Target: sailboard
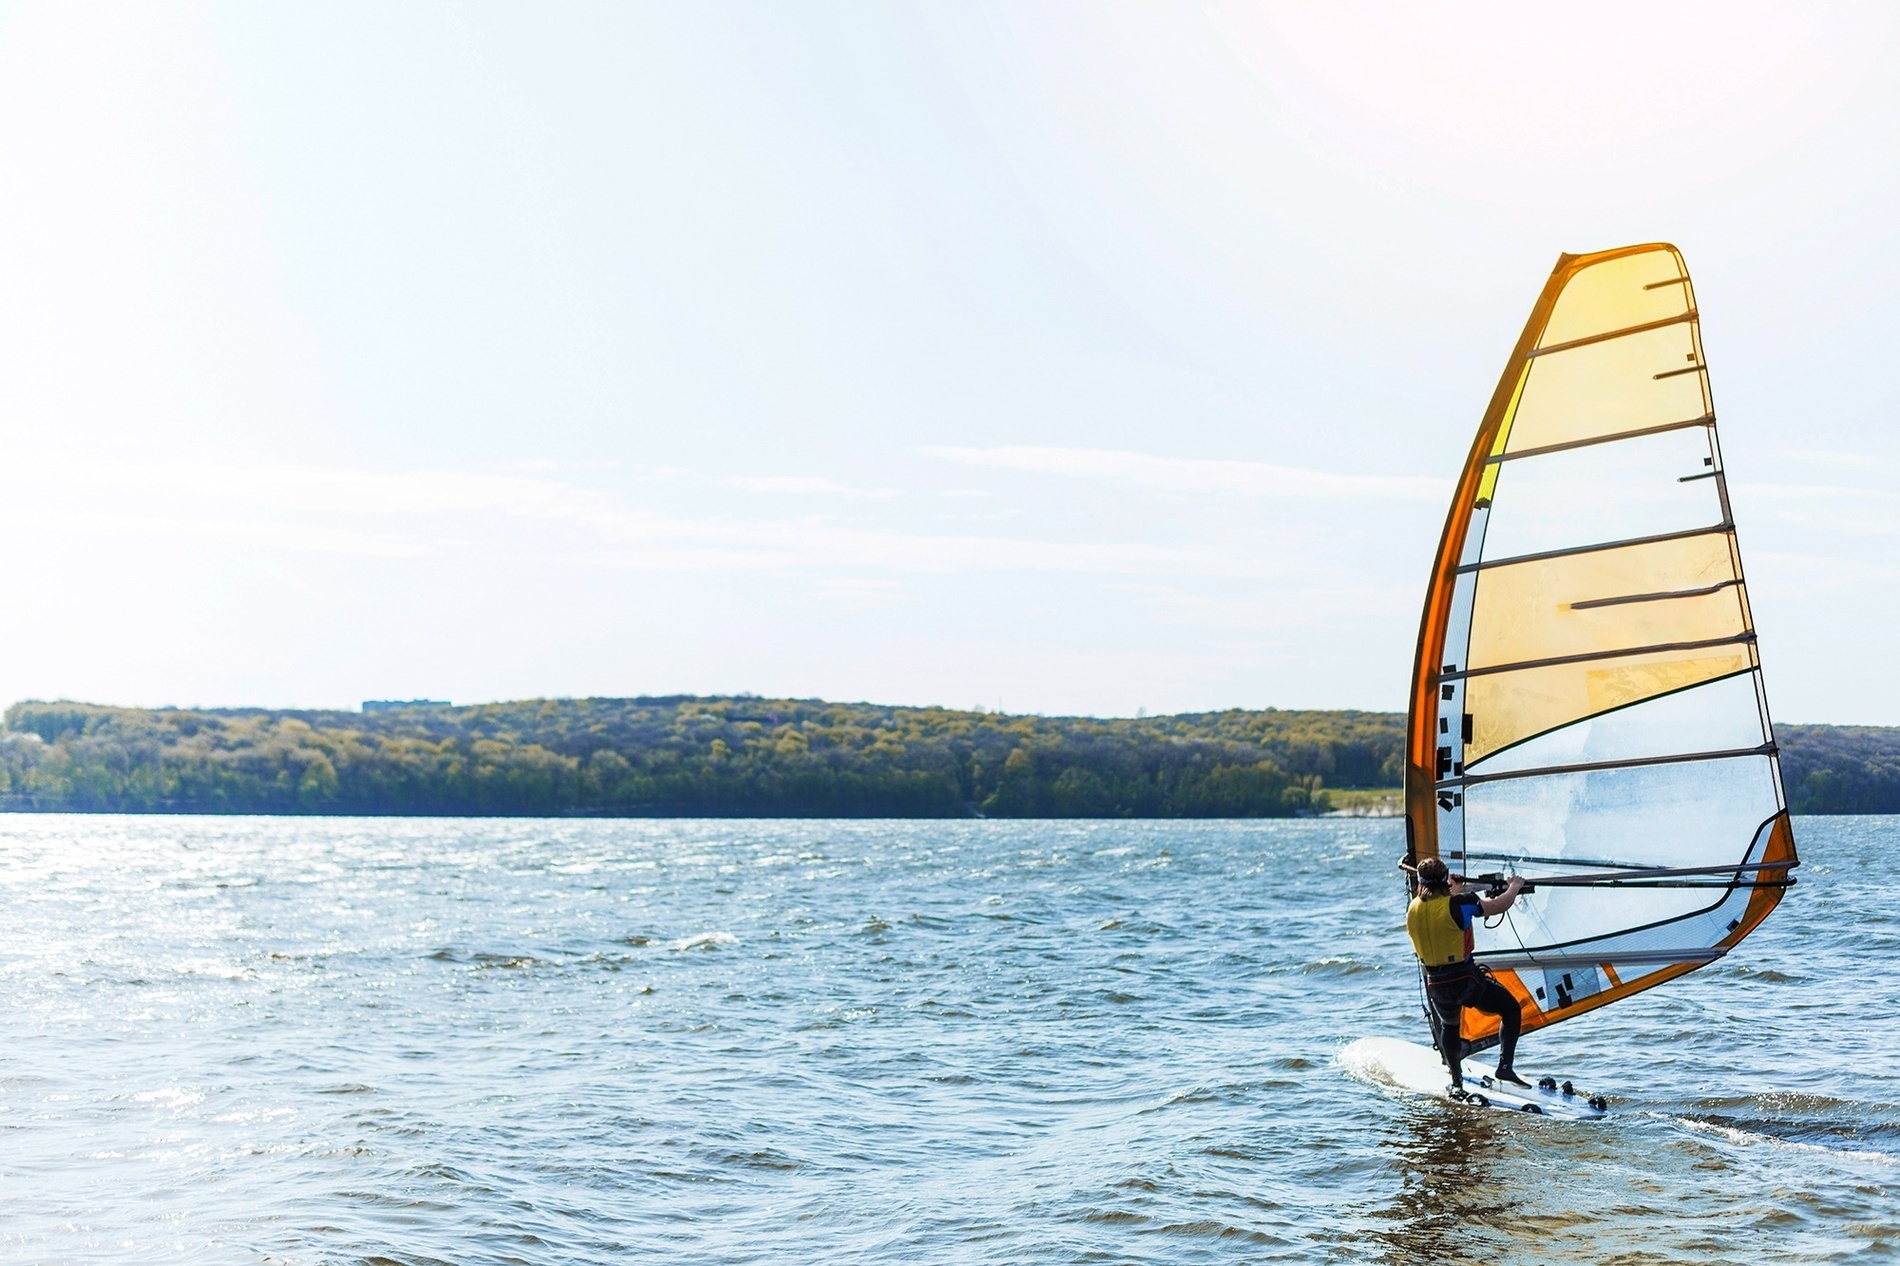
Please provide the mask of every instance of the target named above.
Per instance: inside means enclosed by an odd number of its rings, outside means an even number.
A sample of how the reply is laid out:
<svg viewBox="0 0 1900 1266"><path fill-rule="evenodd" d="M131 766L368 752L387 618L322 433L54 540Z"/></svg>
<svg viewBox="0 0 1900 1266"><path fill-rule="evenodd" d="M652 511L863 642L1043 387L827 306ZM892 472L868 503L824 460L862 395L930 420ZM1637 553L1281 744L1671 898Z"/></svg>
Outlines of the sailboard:
<svg viewBox="0 0 1900 1266"><path fill-rule="evenodd" d="M1543 1077L1535 1084L1519 1085L1499 1080L1474 1064L1464 1068L1465 1090L1456 1100L1448 1089L1445 1063L1434 1048L1389 1037L1366 1037L1349 1044L1339 1052L1338 1061L1353 1076L1374 1085L1408 1095L1432 1096L1477 1107L1578 1120L1598 1119L1607 1113L1607 1099L1552 1077Z"/></svg>
<svg viewBox="0 0 1900 1266"><path fill-rule="evenodd" d="M1405 801L1408 893L1419 861L1439 856L1455 875L1520 874L1532 883L1508 911L1474 926L1474 956L1518 1001L1525 1033L1598 1010L1726 956L1777 907L1798 863L1774 742L1691 282L1679 251L1664 243L1560 257L1508 361L1456 486L1424 604L1409 701ZM1466 1008L1461 1032L1474 1051L1496 1044L1497 1020Z"/></svg>

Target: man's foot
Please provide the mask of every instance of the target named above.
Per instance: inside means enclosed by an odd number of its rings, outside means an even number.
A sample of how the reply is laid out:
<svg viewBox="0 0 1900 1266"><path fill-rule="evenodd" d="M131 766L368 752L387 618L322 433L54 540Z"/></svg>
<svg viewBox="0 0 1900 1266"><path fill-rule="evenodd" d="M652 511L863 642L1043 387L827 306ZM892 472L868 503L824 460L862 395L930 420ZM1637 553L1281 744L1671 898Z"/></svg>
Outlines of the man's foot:
<svg viewBox="0 0 1900 1266"><path fill-rule="evenodd" d="M1469 1093L1460 1082L1454 1082L1447 1088L1447 1096L1454 1101L1463 1101L1469 1097Z"/></svg>
<svg viewBox="0 0 1900 1266"><path fill-rule="evenodd" d="M1496 1080L1528 1088L1530 1084L1517 1076L1511 1068L1501 1067L1496 1070L1495 1075Z"/></svg>

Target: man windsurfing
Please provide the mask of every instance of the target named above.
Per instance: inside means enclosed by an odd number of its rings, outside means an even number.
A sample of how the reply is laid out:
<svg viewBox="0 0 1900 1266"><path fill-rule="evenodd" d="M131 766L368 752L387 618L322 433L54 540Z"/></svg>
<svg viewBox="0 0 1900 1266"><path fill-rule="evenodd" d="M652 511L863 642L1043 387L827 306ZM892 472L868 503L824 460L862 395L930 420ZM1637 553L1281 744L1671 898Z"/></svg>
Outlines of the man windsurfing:
<svg viewBox="0 0 1900 1266"><path fill-rule="evenodd" d="M1521 1086L1527 1085L1513 1070L1515 1049L1522 1024L1519 1002L1471 959L1473 919L1501 914L1512 906L1524 881L1514 875L1498 895L1482 897L1463 891L1463 876L1452 876L1442 859L1428 857L1417 866L1418 890L1407 911L1407 931L1424 969L1434 1043L1450 1069L1452 1097L1463 1097L1462 1062L1466 1047L1461 1035L1462 1010L1466 1005L1500 1020L1499 1055L1496 1078Z"/></svg>

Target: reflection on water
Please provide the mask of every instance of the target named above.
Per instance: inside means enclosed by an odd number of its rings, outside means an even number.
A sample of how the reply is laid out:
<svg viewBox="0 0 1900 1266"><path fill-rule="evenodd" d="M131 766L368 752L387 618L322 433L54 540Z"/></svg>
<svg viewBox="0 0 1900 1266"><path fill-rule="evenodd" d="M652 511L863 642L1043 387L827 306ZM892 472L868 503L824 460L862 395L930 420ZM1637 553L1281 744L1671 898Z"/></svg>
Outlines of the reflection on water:
<svg viewBox="0 0 1900 1266"><path fill-rule="evenodd" d="M1486 1109L1454 1108L1432 1101L1409 1105L1382 1135L1379 1145L1396 1176L1396 1189L1388 1200L1368 1211L1372 1224L1371 1238L1384 1248L1378 1260L1396 1263L1451 1262L1474 1256L1488 1236L1488 1228L1502 1224L1522 1201L1496 1182L1503 1117Z"/></svg>

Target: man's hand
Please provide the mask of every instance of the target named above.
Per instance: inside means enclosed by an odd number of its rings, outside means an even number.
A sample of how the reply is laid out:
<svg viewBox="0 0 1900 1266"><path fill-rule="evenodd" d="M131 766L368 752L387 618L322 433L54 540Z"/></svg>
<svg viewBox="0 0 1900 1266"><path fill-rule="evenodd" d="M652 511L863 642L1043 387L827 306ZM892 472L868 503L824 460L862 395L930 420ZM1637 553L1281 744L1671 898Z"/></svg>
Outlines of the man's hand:
<svg viewBox="0 0 1900 1266"><path fill-rule="evenodd" d="M1512 875L1499 895L1482 897L1479 903L1481 912L1487 917L1501 913L1509 909L1516 899L1525 882L1521 875Z"/></svg>

